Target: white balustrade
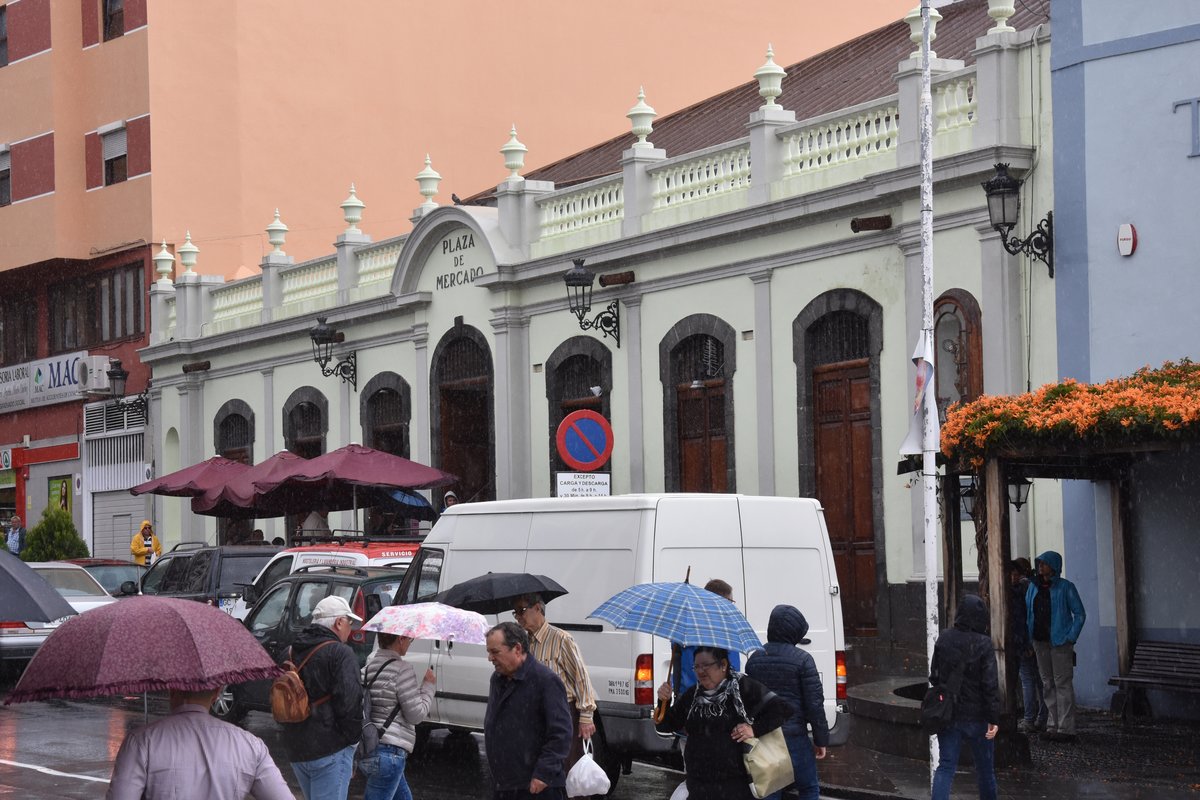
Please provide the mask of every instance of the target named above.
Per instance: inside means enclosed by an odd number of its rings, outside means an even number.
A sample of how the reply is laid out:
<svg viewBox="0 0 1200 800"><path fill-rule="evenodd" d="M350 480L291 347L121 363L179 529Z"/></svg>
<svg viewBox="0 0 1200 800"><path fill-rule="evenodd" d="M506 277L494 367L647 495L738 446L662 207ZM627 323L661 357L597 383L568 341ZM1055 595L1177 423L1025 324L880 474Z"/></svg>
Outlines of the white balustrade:
<svg viewBox="0 0 1200 800"><path fill-rule="evenodd" d="M374 283L391 280L402 249L404 244L404 237L393 240L382 242L377 245L357 251L358 265L358 286L363 286Z"/></svg>
<svg viewBox="0 0 1200 800"><path fill-rule="evenodd" d="M974 125L976 118L977 101L976 96L976 79L975 68L971 67L938 77L933 86L934 100L934 109L936 117L936 132L940 133Z"/></svg>
<svg viewBox="0 0 1200 800"><path fill-rule="evenodd" d="M646 170L653 181L653 209L657 210L721 195L738 190L749 188L751 179L750 146L746 138L667 161Z"/></svg>
<svg viewBox="0 0 1200 800"><path fill-rule="evenodd" d="M326 295L336 296L337 288L337 258L327 258L321 260L305 263L281 272L282 288L282 305L286 306L317 298Z"/></svg>
<svg viewBox="0 0 1200 800"><path fill-rule="evenodd" d="M261 314L263 300L261 276L229 283L213 289L210 294L211 308L211 322L215 324L247 314Z"/></svg>
<svg viewBox="0 0 1200 800"><path fill-rule="evenodd" d="M784 129L780 133L786 144L784 175L788 177L826 169L839 164L875 157L896 149L899 129L899 112L897 95L893 95L846 110L804 121Z"/></svg>
<svg viewBox="0 0 1200 800"><path fill-rule="evenodd" d="M177 319L177 296L164 298L165 319L164 324L163 341L168 341L174 337Z"/></svg>
<svg viewBox="0 0 1200 800"><path fill-rule="evenodd" d="M623 177L620 173L548 194L537 200L540 220L540 238L545 239L594 227L622 219L624 210Z"/></svg>

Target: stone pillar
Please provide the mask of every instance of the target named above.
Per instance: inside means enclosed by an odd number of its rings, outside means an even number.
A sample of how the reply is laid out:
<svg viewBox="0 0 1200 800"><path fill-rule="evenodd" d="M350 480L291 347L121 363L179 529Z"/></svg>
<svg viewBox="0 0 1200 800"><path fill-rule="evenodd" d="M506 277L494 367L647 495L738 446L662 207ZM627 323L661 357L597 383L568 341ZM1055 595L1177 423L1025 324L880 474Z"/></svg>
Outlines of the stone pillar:
<svg viewBox="0 0 1200 800"><path fill-rule="evenodd" d="M204 422L203 384L197 373L191 373L177 387L180 405L180 439L181 463L185 466L193 465L204 459ZM178 527L181 541L205 541L204 516L191 513L185 504L181 504L181 516Z"/></svg>
<svg viewBox="0 0 1200 800"><path fill-rule="evenodd" d="M528 363L528 318L522 315L519 309L509 307L496 310L497 314L491 321L495 338L495 399L496 499L508 499L531 496L531 477L529 380L525 370Z"/></svg>
<svg viewBox="0 0 1200 800"><path fill-rule="evenodd" d="M174 284L169 281L155 281L150 290L151 316L151 343L156 344L166 341L166 331L168 312L168 303L173 300L178 302ZM178 307L176 321L178 326Z"/></svg>
<svg viewBox="0 0 1200 800"><path fill-rule="evenodd" d="M920 58L911 58L899 63L897 72L893 77L897 85L900 126L898 131L897 154L897 167L920 165L920 142L919 137L920 123L921 63ZM964 61L951 59L931 58L930 63L931 82L936 80L937 76L961 69L965 66ZM934 114L934 124L936 127L936 114Z"/></svg>
<svg viewBox="0 0 1200 800"><path fill-rule="evenodd" d="M642 231L642 217L648 215L653 207L653 180L646 170L667 158L665 149L651 147L635 148L624 151L621 162L623 173L624 216L622 222L622 237L639 235Z"/></svg>
<svg viewBox="0 0 1200 800"><path fill-rule="evenodd" d="M342 304L349 302L351 291L358 286L358 264L354 249L360 246L371 243L372 239L357 227L362 218L365 205L357 196L355 184L351 183L349 196L340 204L347 227L343 233L338 236L334 244L337 255L337 268L338 284L337 303Z"/></svg>
<svg viewBox="0 0 1200 800"><path fill-rule="evenodd" d="M980 302L983 321L982 338L984 393L1000 395L1026 392L1024 336L1026 310L1024 305L1021 258L1009 254L1004 248L999 234L985 221L975 226L979 239L982 286Z"/></svg>
<svg viewBox="0 0 1200 800"><path fill-rule="evenodd" d="M640 293L623 296L619 299L623 307L622 324L622 335L627 362L626 378L628 386L629 417L628 422L628 470L631 493L640 493L646 491L645 476L645 463L644 404L642 374L643 358L641 327L641 311L642 297Z"/></svg>
<svg viewBox="0 0 1200 800"><path fill-rule="evenodd" d="M904 391L906 402L910 402L915 385L915 368L909 357L916 344L916 336L923 326L923 279L922 254L919 222L905 226L898 240L898 246L904 258L904 291L906 340L902 342L900 348L907 362L906 374L907 378ZM926 569L924 547L924 505L918 475L914 473L915 481L909 494L910 500L911 541L913 570L911 578L915 580L924 578ZM904 424L909 424L906 416Z"/></svg>
<svg viewBox="0 0 1200 800"><path fill-rule="evenodd" d="M775 442L773 396L773 348L771 320L771 269L765 269L748 275L754 286L755 329L755 392L757 421L758 495L775 495Z"/></svg>
<svg viewBox="0 0 1200 800"><path fill-rule="evenodd" d="M285 254L268 253L261 262L261 281L263 300L261 315L261 323L266 324L273 320L282 304L283 292L281 270L285 267L292 265L295 261Z"/></svg>
<svg viewBox="0 0 1200 800"><path fill-rule="evenodd" d="M976 70L974 146L981 147L1021 144L1020 82L1019 67L1020 40L1029 38L1016 32L998 32L976 39Z"/></svg>
<svg viewBox="0 0 1200 800"><path fill-rule="evenodd" d="M256 420L261 420L262 434L261 438L262 450L256 454L252 454L256 464L273 455L280 449L277 443L273 373L275 367L267 367L261 370L263 398L262 413L256 414ZM282 526L276 518L265 519L264 537L270 542L274 537L283 534Z"/></svg>
<svg viewBox="0 0 1200 800"><path fill-rule="evenodd" d="M501 234L509 246L519 252L523 258L528 259L530 244L540 238L540 215L537 203L537 198L554 190L554 183L549 181L532 181L521 178L515 180L509 179L498 185L496 191L498 222Z"/></svg>
<svg viewBox="0 0 1200 800"><path fill-rule="evenodd" d="M414 376L412 406L413 410L415 435L412 440L414 460L426 464L431 464L430 432L431 428L430 411L430 376L428 343L429 337L427 323L422 322L412 325L415 369Z"/></svg>
<svg viewBox="0 0 1200 800"><path fill-rule="evenodd" d="M176 340L197 339L203 335L205 326L211 319L210 291L224 284L224 277L188 272L179 276L176 282L176 332L175 336Z"/></svg>
<svg viewBox="0 0 1200 800"><path fill-rule="evenodd" d="M747 127L749 132L752 172L748 203L753 206L769 202L771 198L771 185L783 177L786 147L776 134L778 130L796 121L795 113L778 106L760 108L752 113Z"/></svg>

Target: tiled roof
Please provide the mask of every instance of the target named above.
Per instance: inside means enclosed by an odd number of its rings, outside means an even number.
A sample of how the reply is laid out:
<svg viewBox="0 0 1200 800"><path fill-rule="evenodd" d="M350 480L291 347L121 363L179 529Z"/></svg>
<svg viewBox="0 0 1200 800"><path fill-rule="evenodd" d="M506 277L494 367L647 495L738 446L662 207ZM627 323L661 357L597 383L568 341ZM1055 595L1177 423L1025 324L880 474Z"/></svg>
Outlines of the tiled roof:
<svg viewBox="0 0 1200 800"><path fill-rule="evenodd" d="M892 94L897 90L893 78L897 65L913 51L908 24L898 21L787 67L779 103L803 120ZM749 115L762 105L757 82L753 80L655 120L650 140L672 157L744 137ZM526 179L551 181L561 187L619 172L621 155L636 141L632 133L627 132L585 150L525 173ZM973 63L974 42L994 24L987 14L987 0L962 0L938 9L944 18L938 23L933 48L939 57ZM1023 0L1008 23L1021 31L1049 21L1050 0ZM468 198L467 202L488 201L495 189L489 189Z"/></svg>

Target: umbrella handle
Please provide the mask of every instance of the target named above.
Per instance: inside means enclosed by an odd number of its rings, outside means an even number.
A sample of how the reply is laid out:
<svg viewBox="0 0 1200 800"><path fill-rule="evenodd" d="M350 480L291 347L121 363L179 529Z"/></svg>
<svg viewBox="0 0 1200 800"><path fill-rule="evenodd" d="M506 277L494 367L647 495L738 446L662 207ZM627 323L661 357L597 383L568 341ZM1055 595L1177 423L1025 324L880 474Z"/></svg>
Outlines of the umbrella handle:
<svg viewBox="0 0 1200 800"><path fill-rule="evenodd" d="M659 699L654 710L653 719L656 724L661 723L665 717L667 711L668 705L667 701ZM670 662L666 679L670 683L674 662L674 657Z"/></svg>

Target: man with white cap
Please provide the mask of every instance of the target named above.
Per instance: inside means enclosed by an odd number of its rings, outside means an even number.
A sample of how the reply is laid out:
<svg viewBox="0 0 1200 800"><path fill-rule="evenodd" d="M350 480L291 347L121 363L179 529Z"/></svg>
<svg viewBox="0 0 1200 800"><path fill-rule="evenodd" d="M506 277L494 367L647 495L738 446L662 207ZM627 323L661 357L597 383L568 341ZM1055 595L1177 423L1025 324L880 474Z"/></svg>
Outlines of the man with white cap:
<svg viewBox="0 0 1200 800"><path fill-rule="evenodd" d="M342 597L327 596L313 607L311 624L301 631L291 649L289 660L299 666L307 659L299 673L307 691L311 708L310 716L302 722L283 724L283 743L290 763L307 800L346 799L352 774L354 750L361 737L362 717L362 702L358 663L354 651L345 644L351 633L353 623L363 621Z"/></svg>

